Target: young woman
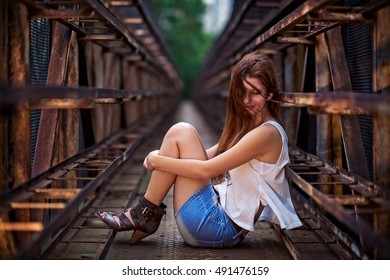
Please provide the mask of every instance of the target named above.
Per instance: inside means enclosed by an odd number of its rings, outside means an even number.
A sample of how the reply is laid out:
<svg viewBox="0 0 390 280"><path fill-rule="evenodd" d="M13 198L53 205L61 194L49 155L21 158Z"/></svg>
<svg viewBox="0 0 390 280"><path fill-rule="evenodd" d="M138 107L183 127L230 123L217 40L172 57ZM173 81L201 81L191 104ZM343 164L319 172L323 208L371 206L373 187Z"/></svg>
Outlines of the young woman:
<svg viewBox="0 0 390 280"><path fill-rule="evenodd" d="M219 143L205 150L196 130L188 123L179 123L171 127L165 135L160 150L149 153L144 162L145 168L152 173L147 189L136 206L118 213L98 212L96 216L116 231L135 230L130 242L134 243L153 233L158 229L166 207L162 202L168 191L173 186L173 205L178 229L185 242L193 246L221 248L234 246L242 240L249 231L253 231L257 220L266 220L278 224L285 229L291 229L301 225L292 203L284 167L289 162L287 136L277 120L280 97L273 68L267 57L257 52L253 52L243 57L232 71L225 125Z"/></svg>

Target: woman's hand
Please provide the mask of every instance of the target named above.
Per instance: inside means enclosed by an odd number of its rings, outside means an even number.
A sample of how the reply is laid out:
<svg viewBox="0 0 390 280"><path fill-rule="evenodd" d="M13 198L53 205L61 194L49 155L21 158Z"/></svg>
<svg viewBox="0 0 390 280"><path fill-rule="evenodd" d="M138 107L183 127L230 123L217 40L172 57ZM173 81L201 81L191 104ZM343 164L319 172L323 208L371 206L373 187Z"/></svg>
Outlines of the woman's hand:
<svg viewBox="0 0 390 280"><path fill-rule="evenodd" d="M151 172L155 169L152 166L152 161L151 163L152 158L154 155L158 155L159 154L159 150L155 150L151 152L150 152L146 157L143 163L143 165L147 171Z"/></svg>

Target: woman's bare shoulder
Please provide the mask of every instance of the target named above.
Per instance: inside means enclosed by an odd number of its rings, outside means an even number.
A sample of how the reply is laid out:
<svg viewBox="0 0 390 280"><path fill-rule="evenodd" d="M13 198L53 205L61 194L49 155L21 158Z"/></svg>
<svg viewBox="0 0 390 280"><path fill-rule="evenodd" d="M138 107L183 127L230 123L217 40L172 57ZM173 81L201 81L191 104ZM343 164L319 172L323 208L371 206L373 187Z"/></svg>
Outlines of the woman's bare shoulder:
<svg viewBox="0 0 390 280"><path fill-rule="evenodd" d="M260 126L256 128L256 138L258 153L257 159L263 162L266 162L272 164L276 163L281 151L282 144L282 140L281 135L277 128L270 124L266 124Z"/></svg>
<svg viewBox="0 0 390 280"><path fill-rule="evenodd" d="M281 138L280 132L279 131L274 125L267 123L264 124L259 126L254 129L253 131L258 137L263 138L263 139L268 141L277 140Z"/></svg>

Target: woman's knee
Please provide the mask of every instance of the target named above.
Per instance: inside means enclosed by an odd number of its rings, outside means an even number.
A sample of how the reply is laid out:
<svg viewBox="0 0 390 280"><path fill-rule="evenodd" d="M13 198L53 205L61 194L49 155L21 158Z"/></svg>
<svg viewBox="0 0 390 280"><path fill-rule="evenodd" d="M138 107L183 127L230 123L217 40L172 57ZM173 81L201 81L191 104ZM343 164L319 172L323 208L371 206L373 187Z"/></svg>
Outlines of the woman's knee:
<svg viewBox="0 0 390 280"><path fill-rule="evenodd" d="M180 152L180 157L190 158L205 159L207 158L207 155L200 137L195 127L188 123L181 122L174 125L170 128L165 136L164 140L168 145L168 143L175 144L178 148Z"/></svg>
<svg viewBox="0 0 390 280"><path fill-rule="evenodd" d="M191 124L184 122L180 122L175 124L174 124L167 132L165 137L169 137L174 138L177 140L181 139L186 138L186 139L194 137L195 140L196 138L197 132L195 128Z"/></svg>

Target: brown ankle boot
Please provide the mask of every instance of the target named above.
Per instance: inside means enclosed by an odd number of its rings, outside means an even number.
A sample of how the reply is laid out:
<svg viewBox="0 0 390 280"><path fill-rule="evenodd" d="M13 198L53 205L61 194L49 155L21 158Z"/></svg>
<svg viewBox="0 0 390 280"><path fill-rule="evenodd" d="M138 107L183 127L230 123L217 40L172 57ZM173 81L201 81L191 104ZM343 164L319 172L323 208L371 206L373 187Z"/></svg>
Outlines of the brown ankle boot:
<svg viewBox="0 0 390 280"><path fill-rule="evenodd" d="M141 196L137 205L128 209L124 209L122 212L114 213L109 212L105 213L103 218L101 212L97 212L96 215L98 217L105 223L113 229L117 231L125 231L134 230L133 234L130 240L130 243L133 244L146 237L156 232L158 228L163 217L166 213L165 209L166 205L163 203L159 206L156 205L147 200L145 197ZM130 221L125 214L129 210L133 222ZM119 218L120 224L112 217L116 216Z"/></svg>
<svg viewBox="0 0 390 280"><path fill-rule="evenodd" d="M162 203L158 206L152 203L142 196L139 200L139 203L135 207L130 209L130 213L134 223L135 223L135 230L130 240L130 243L133 244L146 237L156 232L158 228L163 217L166 213L165 209L166 205Z"/></svg>

